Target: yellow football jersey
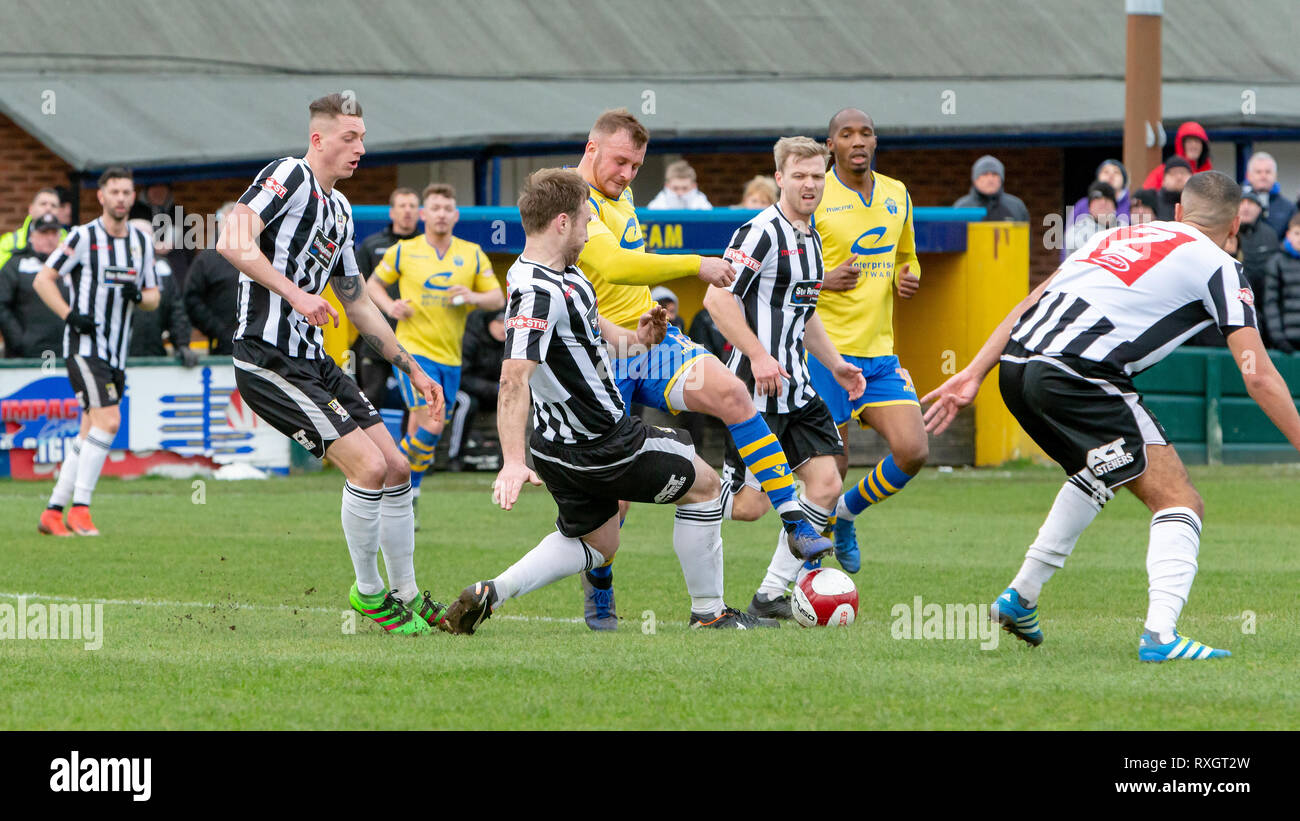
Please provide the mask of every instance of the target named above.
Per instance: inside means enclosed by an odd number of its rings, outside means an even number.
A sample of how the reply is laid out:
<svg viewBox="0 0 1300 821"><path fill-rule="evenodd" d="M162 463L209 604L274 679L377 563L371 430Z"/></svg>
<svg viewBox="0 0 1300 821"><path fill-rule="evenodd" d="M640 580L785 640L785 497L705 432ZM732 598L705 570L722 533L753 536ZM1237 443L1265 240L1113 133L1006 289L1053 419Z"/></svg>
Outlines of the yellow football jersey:
<svg viewBox="0 0 1300 821"><path fill-rule="evenodd" d="M827 271L840 265L853 254L857 255L854 265L862 275L856 288L846 292L822 290L817 309L829 336L841 354L862 357L886 356L893 353L893 315L895 278L904 263L909 264L911 273L920 276L920 267L916 256L910 197L904 185L893 178L873 172L874 184L870 199L845 186L833 170L827 177L824 195L814 215L814 227L822 238L823 260Z"/></svg>
<svg viewBox="0 0 1300 821"><path fill-rule="evenodd" d="M397 322L396 338L410 353L427 357L441 364L456 367L462 363L462 342L467 316L474 306L467 303L459 306L452 305L448 290L455 285L461 285L476 293L501 289L487 256L478 244L454 237L445 254L441 256L422 235L397 242L389 248L372 274L386 284L399 283L400 297L409 301L415 313L412 317Z"/></svg>
<svg viewBox="0 0 1300 821"><path fill-rule="evenodd" d="M645 238L636 215L630 187L616 199L611 199L589 185L589 201L593 212L588 227L588 241L577 264L594 286L600 315L617 325L635 329L641 315L655 306L649 286L680 277L695 275L699 272L700 256L688 254L649 254L645 252Z"/></svg>

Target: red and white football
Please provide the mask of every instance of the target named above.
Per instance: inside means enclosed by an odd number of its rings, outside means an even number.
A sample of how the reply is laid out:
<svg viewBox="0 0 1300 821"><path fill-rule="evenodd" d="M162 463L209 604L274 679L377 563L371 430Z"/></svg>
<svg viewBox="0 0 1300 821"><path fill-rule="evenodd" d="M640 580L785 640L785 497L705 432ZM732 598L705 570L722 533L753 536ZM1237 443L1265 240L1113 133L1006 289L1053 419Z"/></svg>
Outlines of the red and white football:
<svg viewBox="0 0 1300 821"><path fill-rule="evenodd" d="M796 583L791 599L793 618L801 627L829 626L848 626L854 622L858 608L858 591L849 576L840 570L833 568L819 568L806 574Z"/></svg>

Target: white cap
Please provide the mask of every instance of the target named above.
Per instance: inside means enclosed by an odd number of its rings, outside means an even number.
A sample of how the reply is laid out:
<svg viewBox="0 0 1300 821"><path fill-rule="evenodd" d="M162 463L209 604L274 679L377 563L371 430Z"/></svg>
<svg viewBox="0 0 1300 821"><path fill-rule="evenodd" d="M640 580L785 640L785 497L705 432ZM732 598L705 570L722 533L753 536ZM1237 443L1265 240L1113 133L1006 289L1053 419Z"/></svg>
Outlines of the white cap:
<svg viewBox="0 0 1300 821"><path fill-rule="evenodd" d="M657 286L652 290L651 295L652 299L658 302L665 300L670 300L675 303L681 304L674 292L666 287L662 286Z"/></svg>

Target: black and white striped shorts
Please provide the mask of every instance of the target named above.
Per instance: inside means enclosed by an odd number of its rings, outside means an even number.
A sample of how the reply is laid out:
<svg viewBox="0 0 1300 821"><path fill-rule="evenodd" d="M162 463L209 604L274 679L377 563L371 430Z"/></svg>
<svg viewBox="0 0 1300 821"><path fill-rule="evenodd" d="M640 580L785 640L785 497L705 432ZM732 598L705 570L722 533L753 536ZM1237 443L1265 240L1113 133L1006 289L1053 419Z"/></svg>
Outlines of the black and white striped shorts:
<svg viewBox="0 0 1300 821"><path fill-rule="evenodd" d="M297 442L319 459L331 443L354 430L368 428L382 421L378 412L356 384L330 358L310 359L290 357L278 349L256 339L235 340L233 353L237 388L244 402L270 425Z"/></svg>

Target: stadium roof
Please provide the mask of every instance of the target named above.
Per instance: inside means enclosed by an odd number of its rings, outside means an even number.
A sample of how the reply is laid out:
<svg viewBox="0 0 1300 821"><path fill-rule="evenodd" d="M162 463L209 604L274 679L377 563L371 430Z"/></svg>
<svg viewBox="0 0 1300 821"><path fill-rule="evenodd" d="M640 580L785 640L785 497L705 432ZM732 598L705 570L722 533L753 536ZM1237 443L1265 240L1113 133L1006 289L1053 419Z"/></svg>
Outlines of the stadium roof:
<svg viewBox="0 0 1300 821"><path fill-rule="evenodd" d="M872 113L882 134L910 136L1114 133L1123 123L1125 20L1123 0L1080 4L1071 0L986 2L838 0L726 0L647 3L636 0L480 0L474 3L405 0L364 4L339 0L227 0L221 4L147 0L51 0L9 17L0 29L0 110L81 171L123 162L140 168L214 165L255 160L302 150L307 101L329 90L354 90L365 110L370 152L398 157L474 151L486 145L541 146L578 143L599 110L624 104L644 118L656 140L763 137L778 133L821 133L832 110L854 104ZM1292 1L1251 2L1210 1L1165 4L1163 113L1169 121L1196 117L1209 128L1300 128L1300 61L1291 59ZM1243 113L1245 91L1254 91L1254 113ZM130 44L132 54L112 53L106 44Z"/></svg>

